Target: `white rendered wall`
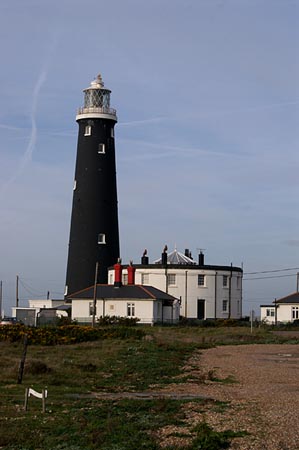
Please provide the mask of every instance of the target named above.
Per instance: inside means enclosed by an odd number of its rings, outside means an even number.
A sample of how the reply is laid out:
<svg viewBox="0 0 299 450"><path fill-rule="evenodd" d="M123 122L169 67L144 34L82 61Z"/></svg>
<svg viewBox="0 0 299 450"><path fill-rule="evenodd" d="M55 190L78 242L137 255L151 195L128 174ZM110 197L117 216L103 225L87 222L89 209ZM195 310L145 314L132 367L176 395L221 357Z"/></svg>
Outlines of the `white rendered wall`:
<svg viewBox="0 0 299 450"><path fill-rule="evenodd" d="M241 318L242 314L242 272L226 270L197 269L173 268L167 267L167 275L176 274L176 284L172 286L170 284L167 291L165 269L160 267L154 268L146 268L136 268L135 277L135 284L141 285L144 278L142 275L148 274L148 281L146 284L153 286L173 296L181 301L180 315L189 318L197 318L197 299L205 299L205 319L222 318ZM205 286L198 286L198 275L205 275ZM114 280L114 272L112 268L109 272L109 283L113 284ZM226 300L228 306L227 311L223 311L223 300ZM227 287L223 287L223 275L227 276ZM125 268L123 274L127 273Z"/></svg>
<svg viewBox="0 0 299 450"><path fill-rule="evenodd" d="M140 323L152 323L164 321L171 321L169 320L177 321L179 317L179 312L176 306L173 308L170 307L166 308L164 306L162 314L162 301L144 300L112 299L110 300L97 300L96 309L96 319L102 316L110 316L127 317L127 304L130 303L135 305L135 313L134 317L140 318ZM92 315L90 315L90 305L94 304L92 300L86 300L72 300L72 319L81 322L92 322Z"/></svg>
<svg viewBox="0 0 299 450"><path fill-rule="evenodd" d="M299 304L279 304L278 303L276 312L277 318L277 323L293 322L296 319L293 319L292 314L292 308L295 307L299 307ZM275 315L273 316L267 316L266 311L271 308L275 309L274 304L273 306L269 306L267 307L263 306L260 308L261 312L261 320L267 322L265 323L274 324L275 322Z"/></svg>
<svg viewBox="0 0 299 450"><path fill-rule="evenodd" d="M32 300L28 300L29 306L29 307L34 308L50 308L59 306L64 304L64 300L60 300L44 299L30 299Z"/></svg>

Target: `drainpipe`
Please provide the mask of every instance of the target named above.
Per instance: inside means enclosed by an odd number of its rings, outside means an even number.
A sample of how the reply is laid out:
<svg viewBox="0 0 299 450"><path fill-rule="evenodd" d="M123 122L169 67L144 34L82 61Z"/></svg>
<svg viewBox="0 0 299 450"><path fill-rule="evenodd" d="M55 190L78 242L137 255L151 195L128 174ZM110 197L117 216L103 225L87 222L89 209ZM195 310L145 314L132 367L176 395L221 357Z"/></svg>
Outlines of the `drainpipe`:
<svg viewBox="0 0 299 450"><path fill-rule="evenodd" d="M185 316L187 319L187 302L188 286L188 270L186 270L185 273Z"/></svg>
<svg viewBox="0 0 299 450"><path fill-rule="evenodd" d="M231 316L231 300L232 294L231 296L232 292L231 293L232 289L232 263L231 265L231 269L229 279L229 308L228 317L230 320Z"/></svg>
<svg viewBox="0 0 299 450"><path fill-rule="evenodd" d="M215 290L214 294L215 298L214 313L214 319L217 319L217 276L218 274L216 270L215 275Z"/></svg>

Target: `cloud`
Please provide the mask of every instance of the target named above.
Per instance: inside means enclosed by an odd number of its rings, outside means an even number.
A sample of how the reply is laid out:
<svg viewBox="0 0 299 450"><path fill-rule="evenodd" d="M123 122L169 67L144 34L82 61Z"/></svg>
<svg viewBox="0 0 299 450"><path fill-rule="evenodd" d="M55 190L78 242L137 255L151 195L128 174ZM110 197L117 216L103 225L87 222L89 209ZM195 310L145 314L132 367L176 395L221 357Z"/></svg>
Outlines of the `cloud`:
<svg viewBox="0 0 299 450"><path fill-rule="evenodd" d="M290 239L283 242L283 243L288 246L293 247L299 247L299 239Z"/></svg>
<svg viewBox="0 0 299 450"><path fill-rule="evenodd" d="M168 117L164 116L162 117L151 118L140 120L138 120L126 122L122 122L118 123L118 126L136 126L143 125L149 123L161 122L161 121L169 119Z"/></svg>
<svg viewBox="0 0 299 450"><path fill-rule="evenodd" d="M50 61L57 44L57 40L58 34L52 38L50 43L49 50L44 62L43 66L33 90L32 102L30 118L31 120L31 132L29 140L27 147L25 151L20 159L19 164L15 172L10 178L2 187L0 191L0 195L5 193L9 186L15 182L17 178L21 175L25 168L32 160L33 153L36 145L37 136L36 113L37 107L40 91L42 87L46 80L49 68ZM1 127L12 129L16 128L4 125Z"/></svg>

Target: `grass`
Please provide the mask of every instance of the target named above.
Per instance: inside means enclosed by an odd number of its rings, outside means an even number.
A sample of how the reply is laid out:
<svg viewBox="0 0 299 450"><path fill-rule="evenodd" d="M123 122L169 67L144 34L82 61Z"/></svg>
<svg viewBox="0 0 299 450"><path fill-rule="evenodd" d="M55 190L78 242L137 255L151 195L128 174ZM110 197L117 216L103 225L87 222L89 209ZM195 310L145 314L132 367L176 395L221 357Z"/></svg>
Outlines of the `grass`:
<svg viewBox="0 0 299 450"><path fill-rule="evenodd" d="M250 330L237 328L228 329L172 328L145 328L147 336L145 339L108 339L77 344L52 346L30 345L28 348L22 386L17 384L18 367L22 351L22 343L0 342L0 448L10 450L91 450L95 449L108 450L132 450L137 449L160 450L158 431L167 426L174 426L178 435L187 440L184 447L169 446L167 450L182 448L186 450L203 449L209 450L228 448L229 442L237 435L229 430L220 433L213 430L203 421L186 428L187 416L186 401L166 399L142 400L138 399L100 401L87 396L91 392L114 392L156 390L170 383L182 383L186 378L183 368L191 354L199 349L221 344L262 343L281 343L290 341L282 336L276 336L267 330L256 329L251 335ZM47 410L45 414L41 414L41 400L30 397L28 412L23 410L25 388L30 386L39 391L47 386L48 391ZM214 403L210 405L212 411L215 407L220 411L229 408L228 404L223 405ZM192 400L193 405L198 405L198 413L205 400ZM223 383L235 380L218 380Z"/></svg>

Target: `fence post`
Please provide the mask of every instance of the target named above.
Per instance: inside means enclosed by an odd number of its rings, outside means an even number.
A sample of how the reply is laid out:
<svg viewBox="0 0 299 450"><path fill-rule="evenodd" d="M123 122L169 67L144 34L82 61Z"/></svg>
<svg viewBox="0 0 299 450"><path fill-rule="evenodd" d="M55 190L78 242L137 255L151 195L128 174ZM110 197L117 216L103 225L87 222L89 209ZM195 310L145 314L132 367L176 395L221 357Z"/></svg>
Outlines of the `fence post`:
<svg viewBox="0 0 299 450"><path fill-rule="evenodd" d="M28 400L29 390L27 387L25 390L25 399L24 406L24 410L27 411L28 407Z"/></svg>

